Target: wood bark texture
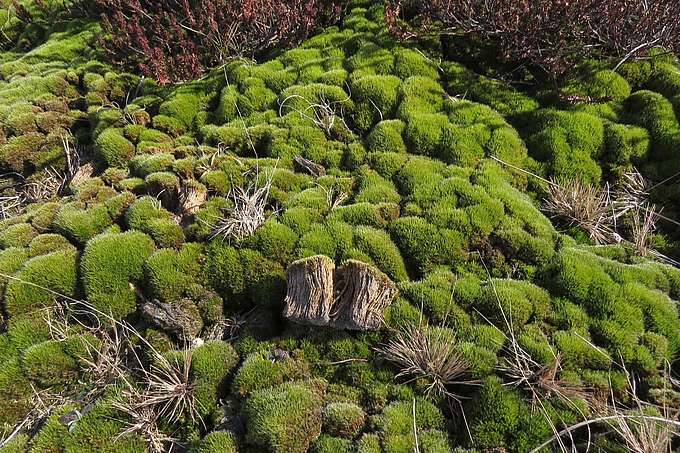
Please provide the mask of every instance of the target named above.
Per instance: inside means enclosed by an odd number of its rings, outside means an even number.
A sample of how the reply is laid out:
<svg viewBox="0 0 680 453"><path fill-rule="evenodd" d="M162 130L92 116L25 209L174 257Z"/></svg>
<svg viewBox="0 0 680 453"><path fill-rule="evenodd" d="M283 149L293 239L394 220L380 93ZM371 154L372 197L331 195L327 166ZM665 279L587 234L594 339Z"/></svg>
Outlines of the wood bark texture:
<svg viewBox="0 0 680 453"><path fill-rule="evenodd" d="M284 316L289 319L296 322L323 326L328 324L330 320L330 314L333 298L334 264L330 258L322 255L319 255L297 261L291 264L287 270L287 293L285 301Z"/></svg>
<svg viewBox="0 0 680 453"><path fill-rule="evenodd" d="M379 328L384 318L384 310L397 295L397 287L383 272L368 264L354 260L348 260L343 267L336 273L331 259L321 254L292 263L287 271L287 288L286 305L283 313L286 318L300 323L354 330L370 330Z"/></svg>

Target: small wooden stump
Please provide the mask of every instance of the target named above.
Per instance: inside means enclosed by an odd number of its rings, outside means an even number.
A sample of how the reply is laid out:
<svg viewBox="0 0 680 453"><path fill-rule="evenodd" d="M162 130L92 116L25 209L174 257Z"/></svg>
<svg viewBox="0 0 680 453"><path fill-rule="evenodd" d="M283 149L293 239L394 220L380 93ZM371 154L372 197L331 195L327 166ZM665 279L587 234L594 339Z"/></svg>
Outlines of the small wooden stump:
<svg viewBox="0 0 680 453"><path fill-rule="evenodd" d="M199 312L194 302L190 299L182 299L167 303L155 299L150 301L144 301L140 306L140 310L142 317L150 323L166 331L175 335L182 341L189 342L198 336L203 326L203 322Z"/></svg>
<svg viewBox="0 0 680 453"><path fill-rule="evenodd" d="M333 298L334 264L330 258L322 255L312 257L296 261L289 266L286 272L287 280L287 293L285 301L286 305L283 314L286 318L299 323L325 326L330 322L330 315Z"/></svg>
<svg viewBox="0 0 680 453"><path fill-rule="evenodd" d="M337 300L331 315L334 327L356 330L373 330L379 328L384 318L384 311L391 303L397 293L396 285L382 272L369 264L354 260L348 260L339 272L340 278L336 284Z"/></svg>
<svg viewBox="0 0 680 453"><path fill-rule="evenodd" d="M325 169L323 166L316 163L310 160L298 155L294 156L295 163L297 163L314 177L317 178L326 174Z"/></svg>
<svg viewBox="0 0 680 453"><path fill-rule="evenodd" d="M288 288L283 315L294 322L355 330L365 330L378 329L383 321L385 308L390 305L397 293L396 285L382 272L369 264L354 260L348 260L343 267L336 273L331 259L321 254L292 263L287 271Z"/></svg>

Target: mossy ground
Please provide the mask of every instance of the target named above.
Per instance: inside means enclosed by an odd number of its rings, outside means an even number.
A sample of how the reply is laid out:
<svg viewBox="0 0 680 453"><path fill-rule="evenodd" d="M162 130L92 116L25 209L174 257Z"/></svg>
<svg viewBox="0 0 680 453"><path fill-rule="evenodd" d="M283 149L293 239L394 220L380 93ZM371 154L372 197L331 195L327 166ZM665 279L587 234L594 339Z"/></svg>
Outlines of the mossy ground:
<svg viewBox="0 0 680 453"><path fill-rule="evenodd" d="M203 330L187 378L200 420L192 420L186 408L177 421L146 425L196 451L349 452L412 452L414 413L420 452L529 451L553 435L548 422L561 426L581 421L590 401L626 398L626 371L640 380L639 397L677 405L678 393L665 387L664 370L680 355L680 270L634 254L626 245L595 246L585 235L552 221L540 208L546 189L539 180L497 160L564 184L574 180L601 187L634 165L655 185L649 196L667 218L679 220L680 125L676 60L663 55L649 61L625 63L615 74L603 62L585 62L561 81L561 91L541 86L522 91L444 58L435 43L409 44L393 40L382 23L383 7L357 1L342 21L299 46L259 62L238 58L198 81L168 88L100 63L92 44L100 28L83 20L61 21L39 33L1 9L7 22L0 61L0 185L4 198L25 194L25 181L44 182L67 169L66 146L92 165L93 176L13 208L4 203L0 225L0 443L43 400L56 403L6 446L13 451L145 451L144 432L121 434L135 420L110 404L122 387L113 386L100 398L91 395L101 378L83 359L94 351L75 341L99 325L77 308L80 298L114 319L135 325L147 340L128 345L132 352L153 347L172 358L184 347L177 332L161 332L145 324L136 308L148 300L200 314ZM400 296L386 312L387 329L358 333L295 325L280 316L286 291L285 269L294 260L322 253L339 265L350 258L373 264L398 284ZM480 386L449 385L466 402L460 407L428 392L427 378L408 382L374 350L402 331L423 324L438 328L474 365L461 379L476 379ZM532 412L532 396L523 386L513 387L505 365L514 358L508 339L513 337L539 366L554 367L554 379L579 392L573 405L546 396L544 411ZM242 242L212 236L212 228L234 209L234 188L263 183L272 174L265 224ZM680 241L675 224L661 221L651 243L671 258L680 259ZM67 427L56 419L69 410L90 407ZM323 166L324 174L310 175L296 155ZM595 437L608 437L604 429L592 431ZM58 318L72 325L55 328ZM458 409L467 413L467 430Z"/></svg>

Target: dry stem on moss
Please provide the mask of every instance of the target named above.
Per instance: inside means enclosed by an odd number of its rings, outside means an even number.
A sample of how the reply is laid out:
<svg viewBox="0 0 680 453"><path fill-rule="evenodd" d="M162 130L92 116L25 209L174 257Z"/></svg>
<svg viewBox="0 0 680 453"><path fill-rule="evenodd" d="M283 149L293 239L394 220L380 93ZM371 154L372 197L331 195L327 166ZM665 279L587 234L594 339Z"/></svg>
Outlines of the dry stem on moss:
<svg viewBox="0 0 680 453"><path fill-rule="evenodd" d="M576 180L564 186L550 184L547 190L548 196L544 202L544 208L554 217L560 217L566 220L570 226L577 226L583 229L597 244L611 243L614 232L612 228L612 208L608 202L608 198L606 193L594 187L581 184Z"/></svg>
<svg viewBox="0 0 680 453"><path fill-rule="evenodd" d="M253 183L245 189L243 187L232 185L231 194L234 203L234 207L230 212L228 217L220 217L216 226L214 226L211 239L220 236L230 242L233 240L240 242L254 234L256 230L266 222L266 212L267 202L274 174L276 169L274 168L268 174L264 185L259 186L257 180L257 174Z"/></svg>
<svg viewBox="0 0 680 453"><path fill-rule="evenodd" d="M287 97L280 102L279 109L279 116L284 117L283 111L284 107L298 113L301 117L310 121L322 130L323 130L327 137L332 138L336 125L336 121L340 122L344 130L350 132L349 128L344 120L342 105L351 99L351 91L346 99L338 101L330 101L325 98L323 91L319 96L320 103L314 103L311 102L301 95L294 94ZM293 99L300 99L308 105L302 111L286 103ZM338 117L338 105L340 108L339 112L340 114Z"/></svg>
<svg viewBox="0 0 680 453"><path fill-rule="evenodd" d="M389 361L394 363L401 369L396 377L410 377L409 382L423 377L430 383L425 391L448 396L458 401L461 398L450 390L448 386L471 383L463 378L470 370L470 361L456 350L456 346L450 335L445 335L444 329L433 329L423 325L412 325L404 332L394 331L395 339L391 341L385 346L376 350Z"/></svg>

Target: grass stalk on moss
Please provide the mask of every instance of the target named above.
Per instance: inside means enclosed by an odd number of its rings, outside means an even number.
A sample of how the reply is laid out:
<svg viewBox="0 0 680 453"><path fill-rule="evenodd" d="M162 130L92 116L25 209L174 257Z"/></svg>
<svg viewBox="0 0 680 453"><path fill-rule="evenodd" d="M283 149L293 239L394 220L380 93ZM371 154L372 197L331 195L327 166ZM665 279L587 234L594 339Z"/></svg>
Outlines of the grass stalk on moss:
<svg viewBox="0 0 680 453"><path fill-rule="evenodd" d="M528 391L532 399L532 406L540 411L556 436L558 431L547 408L549 396L553 395L560 399L566 406L578 411L585 420L586 416L572 401L572 397L587 398L588 395L581 386L575 386L555 378L561 369L561 356L550 349L554 359L553 363L542 364L533 359L529 353L522 347L517 339L511 311L506 313L488 268L480 254L479 259L487 274L501 313L507 334L478 311L479 315L493 327L504 335L508 343L505 348L511 355L499 369L511 379L510 384ZM561 452L566 453L570 450L560 436L555 437ZM570 451L574 453L575 443L569 432L572 447Z"/></svg>
<svg viewBox="0 0 680 453"><path fill-rule="evenodd" d="M156 422L160 420L174 424L183 422L185 413L193 423L203 423L193 392L193 383L189 374L193 350L189 347L182 351L182 360L173 364L131 325L100 311L86 301L75 299L31 282L24 281L1 273L2 277L40 288L66 301L65 305L43 310L48 313L45 318L56 340L69 338L72 331L71 321L76 322L79 330L83 329L89 334L96 336L100 341L96 345L82 337L84 349L88 352L79 359L85 367L85 373L91 377L92 388L84 398L94 398L112 384L121 383L124 388L111 405L132 417L133 423L121 433L137 432L146 440L151 450L159 452L167 451L165 444L179 442L161 433ZM69 398L62 398L60 403L51 404L48 411L34 411L14 429L13 436L69 403ZM135 348L130 345L135 343L141 343L150 352L151 364L147 370Z"/></svg>
<svg viewBox="0 0 680 453"><path fill-rule="evenodd" d="M671 444L674 438L680 434L680 412L664 405L660 406L643 401L639 398L634 379L626 369L622 367L626 375L628 387L628 393L632 402L631 407L617 407L613 393L611 394L612 404L600 406L602 415L582 421L557 432L549 439L531 451L531 453L536 453L556 441L561 443L561 438L566 435L571 436L572 432L584 427L590 429L590 426L600 424L604 425L617 436L625 449L634 453L654 453L671 451ZM665 382L672 384L674 379L666 377ZM590 448L590 439L587 447ZM666 366L669 372L670 366Z"/></svg>
<svg viewBox="0 0 680 453"><path fill-rule="evenodd" d="M279 103L279 116L284 117L283 109L285 108L293 111L297 113L303 118L307 119L322 130L328 138L332 138L333 132L336 127L336 121L338 119L344 129L349 132L350 130L345 121L341 105L351 100L351 90L346 99L338 101L331 101L326 99L323 90L319 96L319 103L312 103L303 96L296 94L289 95ZM287 102L294 99L299 99L308 104L302 111L292 106L287 104ZM336 114L340 105L340 116ZM349 92L349 85L347 87Z"/></svg>
<svg viewBox="0 0 680 453"><path fill-rule="evenodd" d="M267 203L272 182L276 169L274 168L269 172L263 185L258 185L258 180L257 175L253 182L246 188L238 186L232 185L231 193L231 197L234 203L234 207L227 217L222 217L218 218L217 223L213 228L211 239L220 236L230 242L234 240L239 243L248 237L253 235L257 229L265 223L267 219L266 214Z"/></svg>

